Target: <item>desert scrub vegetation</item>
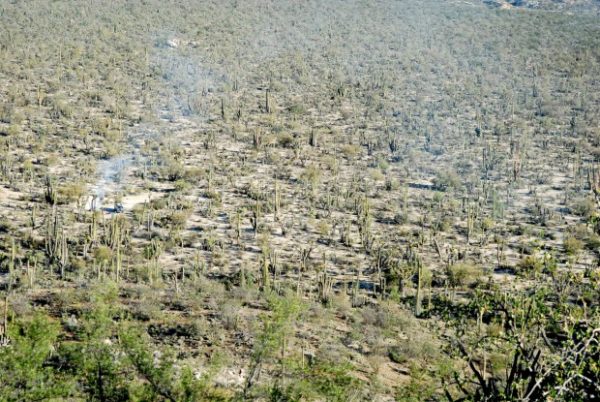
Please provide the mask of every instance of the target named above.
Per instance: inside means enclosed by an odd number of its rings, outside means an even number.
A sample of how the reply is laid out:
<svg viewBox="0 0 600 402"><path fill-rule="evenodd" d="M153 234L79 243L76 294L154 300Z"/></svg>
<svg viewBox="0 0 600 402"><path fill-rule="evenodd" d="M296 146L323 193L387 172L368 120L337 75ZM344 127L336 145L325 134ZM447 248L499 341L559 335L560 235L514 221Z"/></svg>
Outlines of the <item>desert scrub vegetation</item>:
<svg viewBox="0 0 600 402"><path fill-rule="evenodd" d="M157 1L56 1L50 2L13 1L0 6L0 400L268 401L591 401L599 399L600 173L598 165L600 46L597 6L591 1L340 1Z"/></svg>

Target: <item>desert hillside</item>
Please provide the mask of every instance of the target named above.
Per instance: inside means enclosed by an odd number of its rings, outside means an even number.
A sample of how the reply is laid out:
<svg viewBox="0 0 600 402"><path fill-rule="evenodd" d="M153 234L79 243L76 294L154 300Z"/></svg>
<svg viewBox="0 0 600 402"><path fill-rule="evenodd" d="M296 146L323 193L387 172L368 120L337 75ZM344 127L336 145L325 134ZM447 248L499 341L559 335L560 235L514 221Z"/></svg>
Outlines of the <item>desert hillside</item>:
<svg viewBox="0 0 600 402"><path fill-rule="evenodd" d="M486 5L503 9L511 9L515 8L546 11L573 12L587 14L596 14L600 13L600 1L596 0L482 0Z"/></svg>
<svg viewBox="0 0 600 402"><path fill-rule="evenodd" d="M281 0L215 0L47 1L17 0L0 2L0 401L599 401L600 389L600 26L597 1Z"/></svg>

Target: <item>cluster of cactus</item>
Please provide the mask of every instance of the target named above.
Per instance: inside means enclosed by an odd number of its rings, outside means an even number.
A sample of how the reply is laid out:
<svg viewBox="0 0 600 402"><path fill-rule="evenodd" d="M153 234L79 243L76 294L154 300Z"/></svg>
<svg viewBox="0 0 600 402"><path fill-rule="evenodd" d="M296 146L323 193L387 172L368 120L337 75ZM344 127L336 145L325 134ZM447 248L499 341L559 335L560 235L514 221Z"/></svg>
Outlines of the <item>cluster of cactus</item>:
<svg viewBox="0 0 600 402"><path fill-rule="evenodd" d="M309 258L314 248L311 244L310 246L301 248L299 253L300 261L300 268L303 272L307 270Z"/></svg>
<svg viewBox="0 0 600 402"><path fill-rule="evenodd" d="M144 201L143 207L141 213L133 213L136 219L139 226L145 225L146 231L150 232L154 229L155 213L152 207L148 201Z"/></svg>
<svg viewBox="0 0 600 402"><path fill-rule="evenodd" d="M243 265L240 269L239 274L239 284L242 289L245 289L247 285L247 278L246 271L244 266Z"/></svg>
<svg viewBox="0 0 600 402"><path fill-rule="evenodd" d="M350 222L343 222L342 225L341 230L340 241L343 245L348 246L348 247L352 245L352 242L350 234L351 227Z"/></svg>
<svg viewBox="0 0 600 402"><path fill-rule="evenodd" d="M262 239L260 263L261 283L261 290L264 292L272 291L279 292L279 284L277 278L279 271L279 260L277 251L271 248L266 237ZM245 282L247 280L245 270L243 273Z"/></svg>
<svg viewBox="0 0 600 402"><path fill-rule="evenodd" d="M384 298L386 293L387 288L386 283L387 285L387 280L385 276L382 271L384 264L387 263L387 257L386 250L382 247L378 247L376 250L374 257L375 257L375 268L377 272L377 279L378 283L376 289L377 293L379 294L381 298Z"/></svg>
<svg viewBox="0 0 600 402"><path fill-rule="evenodd" d="M14 162L12 158L11 153L7 151L5 152L3 151L0 155L0 171L1 177L6 179L11 180L12 176L12 169ZM7 148L8 146L8 140L7 142Z"/></svg>
<svg viewBox="0 0 600 402"><path fill-rule="evenodd" d="M544 206L542 199L536 194L534 194L534 200L533 215L540 225L545 225L550 218L551 214L551 210Z"/></svg>
<svg viewBox="0 0 600 402"><path fill-rule="evenodd" d="M88 256L87 255L89 249L98 243L98 221L103 218L103 214L98 211L91 211L91 216L90 223L88 227L88 232L86 238L86 243L84 249L84 255Z"/></svg>
<svg viewBox="0 0 600 402"><path fill-rule="evenodd" d="M332 211L337 202L336 198L332 195L332 189L328 187L326 190L326 192L323 196L319 198L317 206L322 209L324 209L326 213L325 217L327 217L331 216Z"/></svg>
<svg viewBox="0 0 600 402"><path fill-rule="evenodd" d="M418 317L422 312L422 295L423 273L423 269L424 269L422 261L417 251L417 245L413 244L409 244L405 251L403 258L406 263L404 266L406 268L404 273L409 277L416 277L417 286L414 305L415 307L415 313Z"/></svg>
<svg viewBox="0 0 600 402"><path fill-rule="evenodd" d="M488 179L490 170L491 172L495 167L497 159L492 148L488 142L482 152L482 167L484 174L484 178Z"/></svg>
<svg viewBox="0 0 600 402"><path fill-rule="evenodd" d="M106 242L112 251L114 256L113 261L114 271L116 280L118 281L120 277L122 268L122 248L127 242L129 238L129 232L126 223L126 218L119 214L114 216L108 223L108 226L106 232Z"/></svg>
<svg viewBox="0 0 600 402"><path fill-rule="evenodd" d="M307 247L301 247L299 250L299 265L297 271L298 276L297 277L297 281L296 290L299 297L302 292L303 286L302 281L303 277L303 273L307 271L309 259L314 247L311 245Z"/></svg>
<svg viewBox="0 0 600 402"><path fill-rule="evenodd" d="M475 225L475 223L479 215L479 208L477 204L474 204L467 207L466 215L467 227L467 245L470 242Z"/></svg>
<svg viewBox="0 0 600 402"><path fill-rule="evenodd" d="M206 203L206 207L204 212L204 216L208 218L213 218L214 216L215 211L214 207L214 203L212 198L209 198Z"/></svg>
<svg viewBox="0 0 600 402"><path fill-rule="evenodd" d="M216 144L216 137L214 132L210 131L206 135L204 139L204 143L203 145L206 150L210 150L215 148Z"/></svg>
<svg viewBox="0 0 600 402"><path fill-rule="evenodd" d="M417 257L412 246L407 247L404 253L401 253L396 246L387 244L379 248L376 254L376 262L381 272L379 276L379 293L384 297L390 283L396 283L401 296L405 298L406 285L413 276L417 265Z"/></svg>
<svg viewBox="0 0 600 402"><path fill-rule="evenodd" d="M150 243L144 247L144 256L148 263L148 271L150 282L152 283L154 279L159 279L160 276L158 260L163 250L161 243L156 239L152 239Z"/></svg>
<svg viewBox="0 0 600 402"><path fill-rule="evenodd" d="M206 268L206 264L205 262L201 257L201 253L197 250L196 249L192 262L192 268L194 276L195 279L205 272Z"/></svg>
<svg viewBox="0 0 600 402"><path fill-rule="evenodd" d="M592 193L594 197L597 207L600 208L600 166L593 166L587 170L587 176L588 186Z"/></svg>
<svg viewBox="0 0 600 402"><path fill-rule="evenodd" d="M319 275L317 279L318 283L318 296L321 303L328 305L331 303L333 294L333 278L329 276L325 271Z"/></svg>
<svg viewBox="0 0 600 402"><path fill-rule="evenodd" d="M69 260L67 239L63 225L55 207L53 207L46 218L45 249L46 254L51 264L56 264L59 269L61 278L64 278L65 270Z"/></svg>
<svg viewBox="0 0 600 402"><path fill-rule="evenodd" d="M34 287L37 270L38 258L37 254L35 252L31 252L26 254L26 275L28 282L29 287L32 288Z"/></svg>
<svg viewBox="0 0 600 402"><path fill-rule="evenodd" d="M364 306L366 304L367 300L366 296L362 295L360 291L360 269L356 269L356 276L352 286L351 299L351 305L356 308Z"/></svg>

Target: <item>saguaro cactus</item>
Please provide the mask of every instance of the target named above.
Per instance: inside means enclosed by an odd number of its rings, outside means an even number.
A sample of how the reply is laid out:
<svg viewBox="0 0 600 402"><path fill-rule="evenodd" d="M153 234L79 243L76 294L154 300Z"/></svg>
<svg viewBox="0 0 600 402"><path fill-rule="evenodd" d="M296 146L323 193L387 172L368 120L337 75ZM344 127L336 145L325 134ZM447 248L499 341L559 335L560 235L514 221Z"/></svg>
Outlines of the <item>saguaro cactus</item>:
<svg viewBox="0 0 600 402"><path fill-rule="evenodd" d="M251 222L254 232L256 238L256 234L257 235L259 227L261 215L261 210L259 201L256 201L255 206L253 211L253 215L251 218Z"/></svg>
<svg viewBox="0 0 600 402"><path fill-rule="evenodd" d="M236 212L235 221L236 239L238 246L241 244L242 226L242 222L243 210L239 208Z"/></svg>
<svg viewBox="0 0 600 402"><path fill-rule="evenodd" d="M267 88L265 91L265 112L267 113L271 113L271 108L270 93L270 89Z"/></svg>
<svg viewBox="0 0 600 402"><path fill-rule="evenodd" d="M277 222L278 218L278 215L280 211L281 203L281 196L278 183L276 180L275 185L274 198L273 202L274 206L274 211L275 219Z"/></svg>
<svg viewBox="0 0 600 402"><path fill-rule="evenodd" d="M423 269L423 265L420 259L417 256L416 263L417 285L415 300L415 315L418 316L422 313L422 289Z"/></svg>
<svg viewBox="0 0 600 402"><path fill-rule="evenodd" d="M115 278L118 281L120 277L122 264L122 245L127 242L128 231L125 218L121 215L116 215L108 222L107 235L107 243L111 249L114 257L113 263Z"/></svg>
<svg viewBox="0 0 600 402"><path fill-rule="evenodd" d="M57 200L57 194L55 186L53 181L49 175L47 175L45 181L45 199L47 203L51 205L55 205Z"/></svg>
<svg viewBox="0 0 600 402"><path fill-rule="evenodd" d="M364 250L368 253L371 251L374 239L371 229L371 219L369 202L367 197L364 198L360 205L357 209L357 214L359 231L361 240Z"/></svg>
<svg viewBox="0 0 600 402"><path fill-rule="evenodd" d="M317 131L313 129L314 130L311 130L309 138L309 145L313 147L317 147L318 145L318 136Z"/></svg>
<svg viewBox="0 0 600 402"><path fill-rule="evenodd" d="M269 265L269 261L268 252L264 250L263 249L263 254L261 257L261 271L262 291L267 293L270 289L270 280Z"/></svg>
<svg viewBox="0 0 600 402"><path fill-rule="evenodd" d="M37 217L37 206L34 204L31 208L30 222L32 231L34 229L35 229Z"/></svg>
<svg viewBox="0 0 600 402"><path fill-rule="evenodd" d="M10 341L7 334L8 334L8 302L9 304L8 292L5 297L4 309L3 320L2 324L0 327L0 347L4 347L9 345Z"/></svg>

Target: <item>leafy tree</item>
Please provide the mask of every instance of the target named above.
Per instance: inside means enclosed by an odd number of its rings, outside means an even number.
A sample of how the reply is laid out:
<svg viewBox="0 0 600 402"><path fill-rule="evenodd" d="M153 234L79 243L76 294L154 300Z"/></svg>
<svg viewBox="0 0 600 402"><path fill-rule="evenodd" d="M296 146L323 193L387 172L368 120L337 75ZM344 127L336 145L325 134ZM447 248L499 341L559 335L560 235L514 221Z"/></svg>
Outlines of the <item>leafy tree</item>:
<svg viewBox="0 0 600 402"><path fill-rule="evenodd" d="M207 375L197 378L189 367L180 367L176 362L174 354L170 351L153 350L147 336L135 327L130 326L123 329L120 333L119 338L122 344L123 352L134 369L139 380L131 385L131 399L141 401L160 401L183 402L210 401L225 401L229 399L227 392L216 389L210 385L210 374L214 372L209 370Z"/></svg>
<svg viewBox="0 0 600 402"><path fill-rule="evenodd" d="M350 364L336 363L321 359L316 359L307 365L299 365L297 360L289 361L292 372L292 379L286 387L282 387L277 382L271 389L269 397L270 401L293 401L322 400L334 402L352 401L356 401L360 399L360 381L351 374L352 367Z"/></svg>
<svg viewBox="0 0 600 402"><path fill-rule="evenodd" d="M261 328L254 346L251 359L251 364L243 393L244 398L249 397L253 386L264 364L275 355L277 351L281 350L281 357L284 356L286 339L290 330L290 326L296 319L302 310L302 305L295 297L290 295L282 297L274 294L270 294L268 300L269 306L271 311L270 315L265 314L261 318Z"/></svg>
<svg viewBox="0 0 600 402"><path fill-rule="evenodd" d="M485 296L488 313L485 319L488 323L487 331L473 330L469 319L462 315L453 320L455 336L450 338L451 350L465 359L471 375L463 378L461 372L455 371L451 379L445 379L445 391L448 400L497 401L539 401L551 398L570 401L595 400L600 393L600 371L598 365L600 330L600 317L596 311L588 318L582 318L577 306L565 304L553 311L549 306L556 298L545 286L528 295L513 295L491 292ZM476 316L482 303L473 303L472 307L478 311L465 311L468 317ZM493 352L502 352L506 358L493 364ZM452 391L453 387L458 389L459 398Z"/></svg>
<svg viewBox="0 0 600 402"><path fill-rule="evenodd" d="M54 398L67 398L73 394L74 382L58 369L52 366L51 360L56 351L55 347L59 333L59 325L42 313L37 313L32 317L26 318L12 323L9 328L10 345L6 347L0 347L0 401L29 401L46 400Z"/></svg>
<svg viewBox="0 0 600 402"><path fill-rule="evenodd" d="M116 341L118 327L114 320L118 313L116 302L117 288L108 283L101 290L94 293L92 298L94 307L84 315L80 331L81 343L76 345L72 345L71 357L77 368L76 375L80 377L82 386L88 400L93 401L120 401L129 399L128 387L132 379L131 370L129 370Z"/></svg>

